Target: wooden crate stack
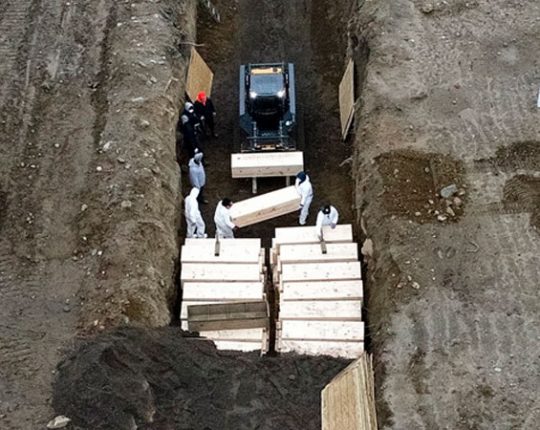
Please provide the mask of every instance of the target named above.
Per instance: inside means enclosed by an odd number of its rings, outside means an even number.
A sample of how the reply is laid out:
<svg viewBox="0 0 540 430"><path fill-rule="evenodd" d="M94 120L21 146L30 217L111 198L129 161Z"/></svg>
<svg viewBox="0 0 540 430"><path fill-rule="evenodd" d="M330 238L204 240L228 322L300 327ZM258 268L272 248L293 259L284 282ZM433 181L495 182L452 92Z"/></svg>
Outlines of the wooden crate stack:
<svg viewBox="0 0 540 430"><path fill-rule="evenodd" d="M188 329L187 311L188 306L224 303L257 301L266 300L264 288L266 276L264 248L262 250L260 239L221 239L219 243L219 255L215 256L216 246L216 239L187 239L181 251L181 271L182 301L180 314L181 324L184 330ZM250 328L246 329L201 331L199 335L212 339L216 345L218 349L227 349L247 351L257 350L266 351L268 343L268 330L264 328Z"/></svg>
<svg viewBox="0 0 540 430"><path fill-rule="evenodd" d="M277 325L276 350L282 352L294 352L311 355L328 355L337 357L356 358L363 354L364 324L361 319L361 312L363 292L360 263L358 259L358 246L353 241L351 225L339 225L334 229L324 226L323 233L326 244L326 255L323 251L314 226L300 227L277 228L271 251L272 276L275 289L279 296L279 315Z"/></svg>

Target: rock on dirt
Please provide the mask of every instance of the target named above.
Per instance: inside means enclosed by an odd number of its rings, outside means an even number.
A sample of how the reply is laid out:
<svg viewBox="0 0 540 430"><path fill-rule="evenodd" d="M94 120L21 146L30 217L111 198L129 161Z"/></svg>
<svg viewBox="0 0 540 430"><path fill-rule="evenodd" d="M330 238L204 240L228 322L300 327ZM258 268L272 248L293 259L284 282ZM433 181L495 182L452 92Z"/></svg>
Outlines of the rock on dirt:
<svg viewBox="0 0 540 430"><path fill-rule="evenodd" d="M47 425L47 429L58 429L65 428L71 421L71 419L65 416L61 415L60 415L51 420Z"/></svg>
<svg viewBox="0 0 540 430"><path fill-rule="evenodd" d="M458 188L457 188L456 184L452 184L445 187L440 190L440 194L442 198L447 199L454 195L454 194L458 192Z"/></svg>

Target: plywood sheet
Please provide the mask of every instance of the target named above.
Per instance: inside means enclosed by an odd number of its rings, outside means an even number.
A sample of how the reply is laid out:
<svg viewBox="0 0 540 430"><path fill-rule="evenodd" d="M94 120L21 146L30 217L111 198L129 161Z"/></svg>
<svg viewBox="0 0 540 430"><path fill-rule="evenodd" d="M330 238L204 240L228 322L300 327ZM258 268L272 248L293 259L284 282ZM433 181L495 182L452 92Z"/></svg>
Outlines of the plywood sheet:
<svg viewBox="0 0 540 430"><path fill-rule="evenodd" d="M211 96L213 79L213 73L193 46L191 51L190 62L188 68L188 72L186 82L186 92L191 100L195 101L199 92L204 90L209 98Z"/></svg>
<svg viewBox="0 0 540 430"><path fill-rule="evenodd" d="M198 263L186 263L181 265L181 279L182 283L186 281L207 282L242 282L251 281L256 282L262 280L261 270L261 266L257 264L223 263L206 264Z"/></svg>
<svg viewBox="0 0 540 430"><path fill-rule="evenodd" d="M263 297L264 289L264 282L185 282L182 287L183 293L182 295L183 301L229 301L258 300Z"/></svg>
<svg viewBox="0 0 540 430"><path fill-rule="evenodd" d="M361 271L360 262L325 262L323 263L300 263L282 264L281 277L282 282L301 281L338 280L350 280L361 279Z"/></svg>
<svg viewBox="0 0 540 430"><path fill-rule="evenodd" d="M279 320L289 319L312 320L325 320L344 321L348 320L353 321L361 321L361 301L353 301L350 300L346 301L283 301L280 303Z"/></svg>
<svg viewBox="0 0 540 430"><path fill-rule="evenodd" d="M187 313L190 331L203 331L226 330L261 328L267 328L269 324L269 314L267 302L263 300L256 301L230 302L211 303L195 302L183 302L182 305L183 316Z"/></svg>
<svg viewBox="0 0 540 430"><path fill-rule="evenodd" d="M293 185L285 188L261 195L235 203L232 207L230 211L231 218L235 225L242 227L250 225L290 213L299 210L299 207L301 198Z"/></svg>
<svg viewBox="0 0 540 430"><path fill-rule="evenodd" d="M293 340L321 340L344 341L364 341L364 323L361 321L327 321L295 320L285 320L281 322L280 335L282 339Z"/></svg>
<svg viewBox="0 0 540 430"><path fill-rule="evenodd" d="M358 358L364 351L364 342L341 342L319 341L308 341L304 340L300 341L290 340L281 340L278 344L278 349L280 353L294 352L298 354L313 355L326 355L339 358L339 357L351 359ZM340 427L336 427L332 430L341 429Z"/></svg>
<svg viewBox="0 0 540 430"><path fill-rule="evenodd" d="M355 361L334 378L321 392L321 406L322 430L377 430L377 424L375 404L374 379L371 358L364 353L360 358Z"/></svg>
<svg viewBox="0 0 540 430"><path fill-rule="evenodd" d="M355 100L354 95L354 63L351 59L348 64L339 86L339 94L340 118L342 135L343 141L346 138L354 115L354 104Z"/></svg>
<svg viewBox="0 0 540 430"><path fill-rule="evenodd" d="M358 247L356 243L330 243L326 245L327 253L323 255L320 244L302 244L284 245L280 246L279 256L279 260L283 263L323 262L328 261L344 262L358 260Z"/></svg>
<svg viewBox="0 0 540 430"><path fill-rule="evenodd" d="M361 280L346 280L344 281L319 281L297 282L287 282L281 284L280 296L280 300L285 301L293 300L297 301L306 300L362 300L363 296L363 285Z"/></svg>
<svg viewBox="0 0 540 430"><path fill-rule="evenodd" d="M246 247L233 245L229 242L219 243L219 255L215 256L215 241L211 241L213 242L207 246L198 246L184 245L181 249L181 263L258 263L260 259L261 249L257 249L250 246Z"/></svg>
<svg viewBox="0 0 540 430"><path fill-rule="evenodd" d="M304 227L284 227L275 229L275 238L273 242L274 247L286 244L315 244L320 242L316 230L315 226L308 226ZM329 226L323 227L323 235L326 243L345 242L352 242L353 238L352 225L348 224L340 224L333 229Z"/></svg>
<svg viewBox="0 0 540 430"><path fill-rule="evenodd" d="M233 178L266 177L277 177L294 176L299 172L304 170L303 152L296 151L294 152L277 152L255 153L243 153L231 154L231 172Z"/></svg>

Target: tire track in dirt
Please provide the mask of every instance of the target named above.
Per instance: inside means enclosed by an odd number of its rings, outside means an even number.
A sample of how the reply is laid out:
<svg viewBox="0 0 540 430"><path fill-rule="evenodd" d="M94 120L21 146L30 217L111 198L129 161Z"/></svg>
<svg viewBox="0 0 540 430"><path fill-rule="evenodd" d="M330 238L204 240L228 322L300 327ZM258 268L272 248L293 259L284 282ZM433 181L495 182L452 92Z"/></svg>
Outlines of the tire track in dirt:
<svg viewBox="0 0 540 430"><path fill-rule="evenodd" d="M3 104L6 94L14 86L14 82L7 77L17 65L21 52L24 56L24 50L22 45L24 41L26 30L29 26L28 22L30 17L31 11L39 0L6 0L0 7L0 57L2 60L0 63L0 77L2 77L2 83L0 87L0 104ZM27 59L23 57L25 63Z"/></svg>

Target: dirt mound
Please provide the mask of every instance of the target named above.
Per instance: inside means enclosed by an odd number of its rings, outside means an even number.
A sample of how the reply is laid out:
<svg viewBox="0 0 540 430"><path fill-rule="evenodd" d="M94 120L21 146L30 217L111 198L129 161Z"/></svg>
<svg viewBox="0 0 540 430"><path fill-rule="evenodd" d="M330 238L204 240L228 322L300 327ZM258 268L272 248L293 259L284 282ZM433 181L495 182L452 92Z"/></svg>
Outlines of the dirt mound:
<svg viewBox="0 0 540 430"><path fill-rule="evenodd" d="M54 407L57 412L71 418L76 429L255 429L320 428L320 390L346 365L347 361L321 357L301 357L292 355L262 358L255 352L249 354L217 351L213 343L196 338L182 336L181 331L175 328L149 329L123 328L82 343L76 352L61 364L54 388Z"/></svg>

